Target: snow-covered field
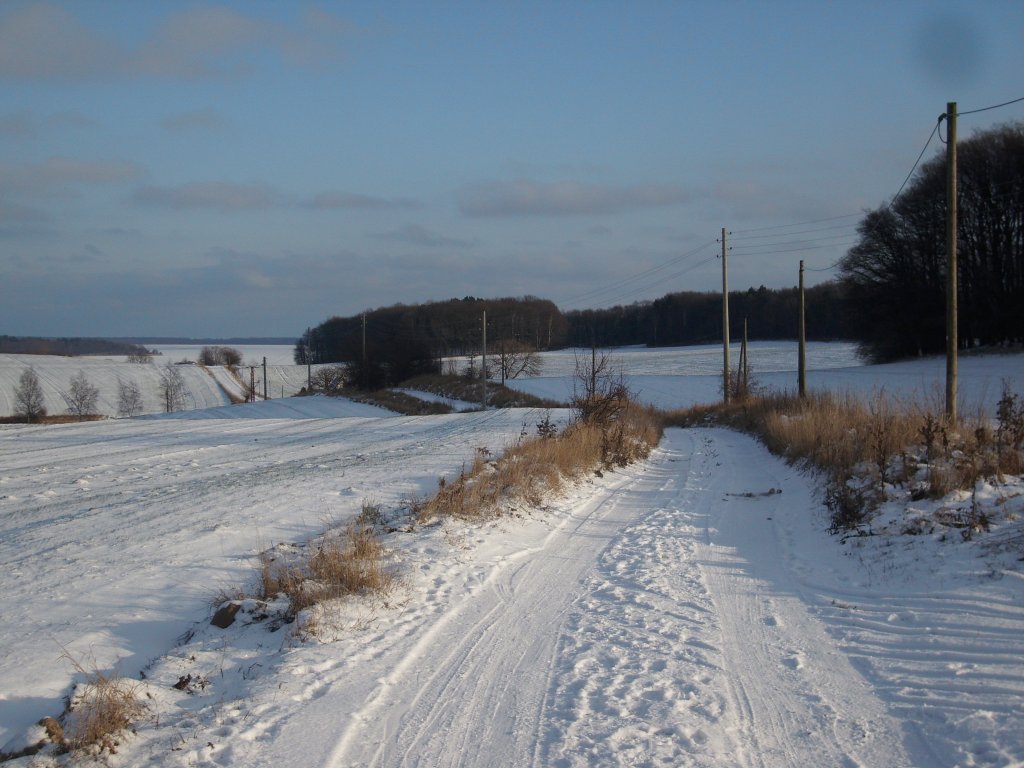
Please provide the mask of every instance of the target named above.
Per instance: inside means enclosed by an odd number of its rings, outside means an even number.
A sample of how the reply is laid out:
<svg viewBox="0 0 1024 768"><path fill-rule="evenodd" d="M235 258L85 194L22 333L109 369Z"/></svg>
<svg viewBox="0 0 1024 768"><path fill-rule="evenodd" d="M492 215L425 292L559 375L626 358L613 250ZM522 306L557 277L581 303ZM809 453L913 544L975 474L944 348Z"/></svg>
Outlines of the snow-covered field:
<svg viewBox="0 0 1024 768"><path fill-rule="evenodd" d="M100 391L99 413L109 416L117 415L118 381L136 381L143 393L144 413L159 413L164 409L160 394L160 368L167 362L196 359L201 347L168 345L160 349L165 355L153 365L129 364L122 358L65 357L0 355L0 417L14 414L14 392L23 368L31 366L39 374L49 414L65 414L67 407L61 393L69 390L71 378L81 370ZM627 347L604 350L638 399L666 410L721 399L721 345L657 349ZM910 397L943 407L946 363L941 357L877 366L864 366L850 343L808 343L808 387L869 397L883 390L892 397ZM962 355L959 360L960 411L966 413L982 409L991 414L1002 391L1002 379L1024 379L1024 355ZM254 363L257 392L263 394L262 358L267 357L267 393L271 399L294 395L307 384L308 368L289 363L292 347L286 346L238 347L247 365ZM576 358L589 362L590 350L565 350L542 353L542 376L507 381L510 387L555 401L567 402L573 397ZM772 389L796 391L797 346L795 342L754 342L749 345L750 368L756 385ZM245 395L239 380L222 367L177 366L186 379L186 409L204 409L226 404ZM250 382L250 370L244 366L239 372L246 385ZM731 352L734 367L739 358L738 346ZM453 403L457 411L473 405Z"/></svg>
<svg viewBox="0 0 1024 768"><path fill-rule="evenodd" d="M470 461L478 447L498 452L544 416L528 409L414 417L395 416L374 407L316 396L137 419L0 430L0 750L20 748L36 719L58 714L77 674L68 659L134 680L148 708L137 731L109 760L114 765L360 766L373 765L1024 766L1024 529L1024 487L1016 482L984 487L977 496L1005 519L988 535L964 542L956 529L914 536L831 537L816 480L775 459L749 437L719 430L671 430L649 462L582 483L544 508L480 525L452 522L395 533L387 538L403 585L383 603L350 603L322 617L312 638L274 620L274 606L244 605L241 619L225 631L209 626L212 599L252 583L258 551L282 542L299 542L358 514L365 500L394 511ZM1003 377L1021 388L1021 357L978 358L996 397ZM931 361L900 365L903 384L929 381ZM869 387L871 367L860 370L866 393L899 377L885 372Z"/></svg>

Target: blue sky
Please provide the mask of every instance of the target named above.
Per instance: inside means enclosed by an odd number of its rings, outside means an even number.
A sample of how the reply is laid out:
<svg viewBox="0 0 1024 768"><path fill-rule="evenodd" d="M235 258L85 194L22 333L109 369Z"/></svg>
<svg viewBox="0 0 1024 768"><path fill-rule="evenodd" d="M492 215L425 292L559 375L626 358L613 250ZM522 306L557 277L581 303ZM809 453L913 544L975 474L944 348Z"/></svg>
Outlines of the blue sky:
<svg viewBox="0 0 1024 768"><path fill-rule="evenodd" d="M465 296L539 295L566 309L628 303L676 291L720 288L717 239L723 226L731 232L730 287L795 285L800 258L819 282L853 241L859 216L893 197L949 101L965 111L1024 97L1024 4L1018 0L959 2L319 2L5 2L0 5L0 335L93 335L294 336L332 315L350 315L371 307ZM1024 119L1024 102L960 119L960 137L1001 122ZM942 150L936 139L925 157Z"/></svg>

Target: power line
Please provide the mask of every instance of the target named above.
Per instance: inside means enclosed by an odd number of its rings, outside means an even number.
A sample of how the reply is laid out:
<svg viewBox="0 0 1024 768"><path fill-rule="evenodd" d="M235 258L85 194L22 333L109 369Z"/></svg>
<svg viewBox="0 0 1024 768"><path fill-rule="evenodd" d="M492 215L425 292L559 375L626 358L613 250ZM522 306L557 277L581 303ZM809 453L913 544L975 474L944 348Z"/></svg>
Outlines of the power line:
<svg viewBox="0 0 1024 768"><path fill-rule="evenodd" d="M959 117L991 110L999 108L1024 101L1024 97L1013 99L1013 100L987 107L966 111L957 111L956 115Z"/></svg>
<svg viewBox="0 0 1024 768"><path fill-rule="evenodd" d="M937 120L933 130L916 160L911 170L890 202L888 207L891 208L913 175L930 144L936 134L943 119L945 119L945 115L941 115Z"/></svg>
<svg viewBox="0 0 1024 768"><path fill-rule="evenodd" d="M615 291L632 282L636 281L681 262L713 244L713 240L703 244L687 252L668 261L599 288L566 299L566 304L574 304L585 299L590 299L605 293Z"/></svg>
<svg viewBox="0 0 1024 768"><path fill-rule="evenodd" d="M848 228L857 225L845 224L831 226L813 229L801 230L793 232L786 232L775 234L737 236L733 236L730 240L754 240L789 237L798 235L829 231ZM799 226L797 225L788 225L791 226Z"/></svg>
<svg viewBox="0 0 1024 768"><path fill-rule="evenodd" d="M734 230L729 234L758 232L800 226L804 226L850 218L857 216L863 216L862 212L843 215L789 224L769 226L764 227L736 230Z"/></svg>

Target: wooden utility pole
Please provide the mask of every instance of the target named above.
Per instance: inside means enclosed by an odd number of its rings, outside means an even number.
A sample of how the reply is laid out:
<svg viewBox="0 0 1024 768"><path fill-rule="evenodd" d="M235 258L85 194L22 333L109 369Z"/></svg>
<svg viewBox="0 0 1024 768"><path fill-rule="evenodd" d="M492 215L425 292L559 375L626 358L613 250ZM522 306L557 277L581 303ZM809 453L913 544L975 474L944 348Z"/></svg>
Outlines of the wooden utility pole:
<svg viewBox="0 0 1024 768"><path fill-rule="evenodd" d="M267 364L266 357L263 357L263 361L262 365L263 369L263 396L264 400L269 400L268 394L267 371Z"/></svg>
<svg viewBox="0 0 1024 768"><path fill-rule="evenodd" d="M799 266L799 325L798 336L799 340L798 361L798 393L801 398L806 397L806 339L805 316L805 293L804 270L804 261L800 259Z"/></svg>
<svg viewBox="0 0 1024 768"><path fill-rule="evenodd" d="M482 406L485 411L487 408L487 325L486 310L484 310L482 321L482 360L481 371L482 393Z"/></svg>
<svg viewBox="0 0 1024 768"><path fill-rule="evenodd" d="M726 404L730 402L730 355L728 290L727 245L727 235L725 227L721 229L723 301L722 299L723 315L723 397Z"/></svg>
<svg viewBox="0 0 1024 768"><path fill-rule="evenodd" d="M946 397L945 410L947 420L954 424L957 420L958 291L957 239L957 163L956 102L948 102L946 111L947 131L947 216L946 227L947 249L946 322Z"/></svg>
<svg viewBox="0 0 1024 768"><path fill-rule="evenodd" d="M256 389L255 366L250 365L250 379L249 402L256 402L256 397L257 393Z"/></svg>

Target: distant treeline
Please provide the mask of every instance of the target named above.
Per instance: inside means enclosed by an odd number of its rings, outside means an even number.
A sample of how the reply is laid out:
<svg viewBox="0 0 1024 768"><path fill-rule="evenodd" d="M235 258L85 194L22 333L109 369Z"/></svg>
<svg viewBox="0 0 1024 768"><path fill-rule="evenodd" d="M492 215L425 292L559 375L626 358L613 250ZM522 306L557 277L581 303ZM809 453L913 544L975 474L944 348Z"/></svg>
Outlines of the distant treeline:
<svg viewBox="0 0 1024 768"><path fill-rule="evenodd" d="M708 343L722 339L722 301L720 292L681 292L668 294L657 300L606 309L572 311L566 314L569 326L569 343L574 346L617 346L626 345L669 346ZM731 334L734 339L740 338L745 319L750 340L796 339L798 335L799 313L799 293L797 288L771 289L763 286L740 292L731 292L729 301ZM807 338L813 340L837 340L850 338L850 329L842 311L841 288L831 281L805 290L805 303Z"/></svg>
<svg viewBox="0 0 1024 768"><path fill-rule="evenodd" d="M65 356L102 355L146 355L151 354L145 347L137 344L114 340L94 338L51 338L19 337L0 335L0 353Z"/></svg>
<svg viewBox="0 0 1024 768"><path fill-rule="evenodd" d="M482 342L482 314L488 312L488 348L493 352L505 342L514 341L539 350L563 348L567 346L680 345L710 342L722 338L721 294L689 292L670 294L655 301L603 309L562 313L552 301L531 297L491 299L466 298L425 304L392 306L349 317L334 317L305 332L295 345L294 358L297 363L365 363L374 370L362 373L375 381L397 382L415 374L437 370L443 357L479 354ZM773 290L763 287L730 294L730 317L736 339L742 332L743 319L747 319L750 339L795 339L798 334L798 290L794 288ZM808 339L825 340L850 338L841 314L840 289L835 283L827 283L806 290Z"/></svg>
<svg viewBox="0 0 1024 768"><path fill-rule="evenodd" d="M354 373L364 385L396 383L417 374L438 371L442 357L480 353L483 338L482 313L487 312L489 347L495 348L503 341L519 341L537 349L559 348L566 345L568 327L565 317L553 302L530 296L515 298L483 299L472 297L424 304L391 306L348 317L333 317L316 327L308 329L296 343L294 354L295 363L351 363Z"/></svg>
<svg viewBox="0 0 1024 768"><path fill-rule="evenodd" d="M492 350L504 341L518 341L536 349L548 349L565 346L568 327L563 314L551 301L530 296L518 298L481 299L468 296L461 299L409 305L403 304L376 309L350 317L333 317L310 329L295 343L295 363L348 363L350 374L361 387L370 388L398 383L419 374L440 372L442 358L456 355L479 354L483 339L483 313L487 312L487 343Z"/></svg>

